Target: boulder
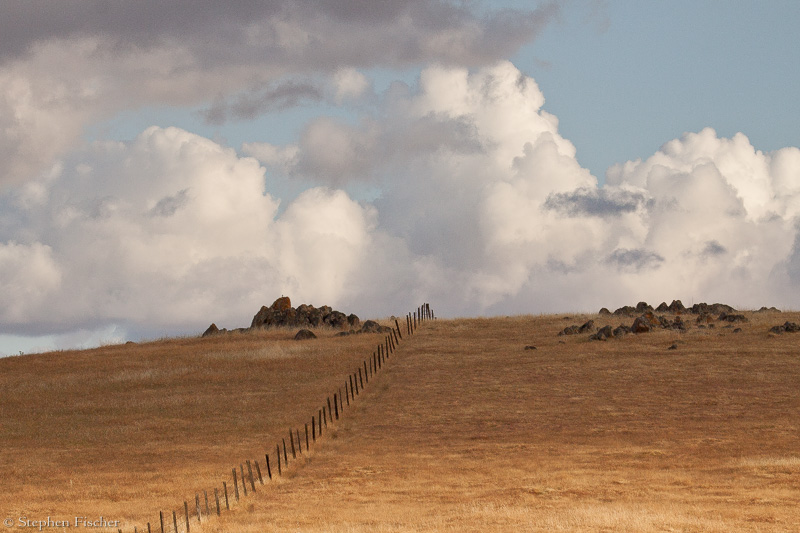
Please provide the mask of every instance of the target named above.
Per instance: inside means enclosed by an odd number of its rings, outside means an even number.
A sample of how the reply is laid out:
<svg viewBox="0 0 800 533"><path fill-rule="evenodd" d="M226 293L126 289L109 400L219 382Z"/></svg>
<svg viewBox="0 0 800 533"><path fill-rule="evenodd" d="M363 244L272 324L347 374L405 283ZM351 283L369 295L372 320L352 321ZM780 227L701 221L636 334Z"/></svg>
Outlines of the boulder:
<svg viewBox="0 0 800 533"><path fill-rule="evenodd" d="M775 307L770 307L762 306L757 312L762 313L767 312L771 312L780 313L781 311Z"/></svg>
<svg viewBox="0 0 800 533"><path fill-rule="evenodd" d="M653 327L648 319L643 315L636 318L633 323L631 327L631 332L636 334L650 332L653 328Z"/></svg>
<svg viewBox="0 0 800 533"><path fill-rule="evenodd" d="M638 303L635 309L636 313L643 313L649 311L653 311L653 310L652 306L643 301Z"/></svg>
<svg viewBox="0 0 800 533"><path fill-rule="evenodd" d="M334 328L344 328L348 326L348 322L347 315L339 311L333 311L323 320L326 324Z"/></svg>
<svg viewBox="0 0 800 533"><path fill-rule="evenodd" d="M364 322L359 331L361 333L387 333L392 331L392 328L378 324L376 321L368 320Z"/></svg>
<svg viewBox="0 0 800 533"><path fill-rule="evenodd" d="M781 334L779 333L789 332L791 333L800 331L800 325L792 322L786 321L783 325L775 326L770 329L770 332Z"/></svg>
<svg viewBox="0 0 800 533"><path fill-rule="evenodd" d="M627 334L631 333L631 329L627 326L623 325L620 325L612 331L615 337L620 337Z"/></svg>
<svg viewBox="0 0 800 533"><path fill-rule="evenodd" d="M618 316L628 316L632 315L636 313L636 309L634 307L628 306L624 306L617 309L613 312L613 315Z"/></svg>
<svg viewBox="0 0 800 533"><path fill-rule="evenodd" d="M580 333L594 332L595 331L594 322L593 320L589 320L582 325L581 325L578 331Z"/></svg>
<svg viewBox="0 0 800 533"><path fill-rule="evenodd" d="M589 337L590 340L604 341L615 336L614 335L611 325L608 325L601 328L594 334Z"/></svg>
<svg viewBox="0 0 800 533"><path fill-rule="evenodd" d="M662 303L657 306L659 307L656 307L655 311L663 313L669 311L669 308L666 302L662 302Z"/></svg>
<svg viewBox="0 0 800 533"><path fill-rule="evenodd" d="M280 311L288 311L291 307L291 299L287 296L282 296L274 301L271 307L273 310Z"/></svg>
<svg viewBox="0 0 800 533"><path fill-rule="evenodd" d="M202 335L202 337L205 337L213 335L219 334L220 330L219 329L216 325L215 323L212 323L205 331Z"/></svg>
<svg viewBox="0 0 800 533"><path fill-rule="evenodd" d="M611 314L610 310L608 310L608 309L604 307L599 310L598 314L602 316L610 316Z"/></svg>
<svg viewBox="0 0 800 533"><path fill-rule="evenodd" d="M691 311L694 314L707 314L718 315L722 313L732 313L736 311L734 308L728 305L719 303L710 304L704 303L699 303L692 306Z"/></svg>
<svg viewBox="0 0 800 533"><path fill-rule="evenodd" d="M673 300L668 307L668 311L675 314L682 313L686 311L686 309L680 300Z"/></svg>
<svg viewBox="0 0 800 533"><path fill-rule="evenodd" d="M740 314L733 314L724 312L719 315L718 320L723 321L734 323L735 322L748 322L748 319L744 315Z"/></svg>
<svg viewBox="0 0 800 533"><path fill-rule="evenodd" d="M294 338L294 340L304 340L313 339L317 338L315 334L311 331L307 329L302 329L297 332L297 333Z"/></svg>
<svg viewBox="0 0 800 533"><path fill-rule="evenodd" d="M682 320L681 316L676 316L673 321L670 327L673 329L680 330L686 330L686 325L684 321Z"/></svg>
<svg viewBox="0 0 800 533"><path fill-rule="evenodd" d="M565 335L569 335L578 334L580 331L580 327L576 325L572 325L564 328L558 335L560 336Z"/></svg>
<svg viewBox="0 0 800 533"><path fill-rule="evenodd" d="M358 328L361 326L361 322L358 316L354 314L351 314L347 316L347 321L350 327L354 328Z"/></svg>

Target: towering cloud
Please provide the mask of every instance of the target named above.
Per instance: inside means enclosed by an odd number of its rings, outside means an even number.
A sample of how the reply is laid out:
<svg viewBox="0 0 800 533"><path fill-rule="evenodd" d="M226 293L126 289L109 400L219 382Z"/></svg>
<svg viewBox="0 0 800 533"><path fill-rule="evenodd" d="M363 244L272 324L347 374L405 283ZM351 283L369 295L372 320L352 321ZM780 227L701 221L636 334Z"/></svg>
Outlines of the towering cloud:
<svg viewBox="0 0 800 533"><path fill-rule="evenodd" d="M352 11L353 2L238 2L223 10L215 2L196 2L187 18L160 2L125 2L125 24L93 2L59 2L60 23L13 26L9 20L57 9L52 2L12 2L0 28L5 38L0 48L0 293L0 334L49 335L82 331L136 337L202 330L212 320L228 328L247 324L254 311L280 294L372 315L388 315L428 298L445 315L584 310L645 300L721 300L739 306L794 306L800 279L800 149L791 147L767 153L756 150L742 133L727 140L709 128L668 142L649 158L612 166L603 185L578 163L575 146L562 136L536 82L501 57L532 36L554 11L551 7L528 13L495 12L478 17L466 3L409 1L383 3L368 11ZM127 142L81 140L82 130L103 116L141 105L189 105L204 109L204 120L214 123L247 119L306 101L346 106L348 113L310 117L293 140L283 145L249 142L236 150L182 129L149 127ZM365 66L401 67L429 63L414 84L395 82L378 94ZM205 38L211 24L217 37L213 46Z"/></svg>

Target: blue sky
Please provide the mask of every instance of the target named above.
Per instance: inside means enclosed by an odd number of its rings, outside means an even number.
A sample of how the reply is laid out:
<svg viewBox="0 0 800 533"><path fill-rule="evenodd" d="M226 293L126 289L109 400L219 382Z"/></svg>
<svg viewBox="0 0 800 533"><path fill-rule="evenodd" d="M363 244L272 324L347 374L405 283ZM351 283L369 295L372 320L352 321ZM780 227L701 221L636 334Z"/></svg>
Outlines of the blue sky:
<svg viewBox="0 0 800 533"><path fill-rule="evenodd" d="M198 333L214 320L220 327L244 327L259 307L286 293L297 303L328 304L363 315L386 316L428 299L445 316L593 310L647 300L721 300L734 305L796 307L800 257L797 215L800 210L799 47L800 5L796 2L473 1L457 2L410 0L357 9L354 1L249 2L221 5L201 0L190 13L150 0L98 12L86 1L6 3L0 29L0 211L0 287L6 299L0 314L0 354Z"/></svg>

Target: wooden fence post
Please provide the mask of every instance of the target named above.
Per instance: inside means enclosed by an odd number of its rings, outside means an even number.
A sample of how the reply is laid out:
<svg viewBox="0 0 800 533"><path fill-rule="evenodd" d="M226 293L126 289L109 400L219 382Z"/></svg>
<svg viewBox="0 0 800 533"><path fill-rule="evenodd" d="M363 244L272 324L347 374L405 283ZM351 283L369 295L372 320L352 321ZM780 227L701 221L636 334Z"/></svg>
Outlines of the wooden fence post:
<svg viewBox="0 0 800 533"><path fill-rule="evenodd" d="M282 438L283 445L284 461L284 466L288 467L288 456L285 438Z"/></svg>
<svg viewBox="0 0 800 533"><path fill-rule="evenodd" d="M241 485L243 490L244 496L248 496L248 493L246 485L246 480L243 467L243 464L240 463L241 477Z"/></svg>
<svg viewBox="0 0 800 533"><path fill-rule="evenodd" d="M325 406L323 406L322 411L322 416L320 419L320 423L322 423L324 421L325 428L327 428L327 420L328 416L327 415ZM319 432L322 433L322 432L323 431Z"/></svg>
<svg viewBox="0 0 800 533"><path fill-rule="evenodd" d="M205 512L206 516L209 516L210 514L209 506L208 501L208 495L206 490L204 488L204 494Z"/></svg>
<svg viewBox="0 0 800 533"><path fill-rule="evenodd" d="M302 455L302 445L299 432L299 428L295 430L297 439L298 446L298 450L301 455Z"/></svg>
<svg viewBox="0 0 800 533"><path fill-rule="evenodd" d="M314 415L312 415L312 440L315 444L316 440L316 421Z"/></svg>
<svg viewBox="0 0 800 533"><path fill-rule="evenodd" d="M369 373L368 375L366 360L363 361L364 374L366 381L367 384L369 381Z"/></svg>
<svg viewBox="0 0 800 533"><path fill-rule="evenodd" d="M189 520L188 503L189 502L185 501L184 502L185 520L187 533L190 531Z"/></svg>
<svg viewBox="0 0 800 533"><path fill-rule="evenodd" d="M337 421L339 418L339 411L338 406L337 395L338 394L334 393L334 399L335 417Z"/></svg>
<svg viewBox="0 0 800 533"><path fill-rule="evenodd" d="M235 468L232 469L232 470L234 486L234 493L236 501L239 501L239 495L237 478L237 474Z"/></svg>
<svg viewBox="0 0 800 533"><path fill-rule="evenodd" d="M264 485L263 479L258 461L256 459L255 461L255 466L259 480L261 485Z"/></svg>
<svg viewBox="0 0 800 533"><path fill-rule="evenodd" d="M322 435L323 431L323 423L325 418L324 407L318 411L318 420L319 432L320 436ZM327 423L326 426L327 428Z"/></svg>
<svg viewBox="0 0 800 533"><path fill-rule="evenodd" d="M355 376L355 374L353 374L353 379L355 382L355 392L357 396L359 393L359 384L357 379Z"/></svg>
<svg viewBox="0 0 800 533"><path fill-rule="evenodd" d="M277 444L276 449L277 463L279 476L280 475L282 475L281 467L280 446L278 445Z"/></svg>
<svg viewBox="0 0 800 533"><path fill-rule="evenodd" d="M309 424L305 423L305 432L306 448L308 452L309 450L309 438L308 425Z"/></svg>
<svg viewBox="0 0 800 533"><path fill-rule="evenodd" d="M252 492L256 491L255 487L254 480L253 472L251 462L250 460L246 460L246 463L248 467L248 473L250 481ZM207 515L208 514L208 510L206 510Z"/></svg>
<svg viewBox="0 0 800 533"><path fill-rule="evenodd" d="M149 522L147 523L148 529L148 533L152 533L150 524Z"/></svg>
<svg viewBox="0 0 800 533"><path fill-rule="evenodd" d="M353 378L352 373L350 376L349 374L350 389L350 393L352 397L353 400L355 400L355 393L353 385Z"/></svg>
<svg viewBox="0 0 800 533"><path fill-rule="evenodd" d="M272 475L271 471L269 458L268 454L265 454L265 459L267 468L268 476L270 480L272 479Z"/></svg>
<svg viewBox="0 0 800 533"><path fill-rule="evenodd" d="M349 382L345 381L345 394L344 394L348 407L350 404L350 395L351 393L349 389L348 388L348 383Z"/></svg>
<svg viewBox="0 0 800 533"><path fill-rule="evenodd" d="M196 493L196 510L198 521L199 522L201 522L201 512L199 495L200 494Z"/></svg>
<svg viewBox="0 0 800 533"><path fill-rule="evenodd" d="M230 510L228 494L227 485L225 481L223 481L223 485L224 493L225 498L226 510Z"/></svg>
<svg viewBox="0 0 800 533"><path fill-rule="evenodd" d="M331 423L333 423L334 419L333 418L333 413L332 411L330 397L327 398L328 404L328 415L330 418Z"/></svg>
<svg viewBox="0 0 800 533"><path fill-rule="evenodd" d="M160 518L161 533L165 533L164 520L163 515L163 511L160 510L159 512Z"/></svg>
<svg viewBox="0 0 800 533"><path fill-rule="evenodd" d="M289 431L291 447L292 452L293 456L293 459L296 459L296 454L294 442L294 436L291 429Z"/></svg>
<svg viewBox="0 0 800 533"><path fill-rule="evenodd" d="M364 387L364 382L361 371L361 368L358 369L359 379L360 384L362 391Z"/></svg>
<svg viewBox="0 0 800 533"><path fill-rule="evenodd" d="M220 516L221 512L220 505L219 496L217 487L215 487L214 490L216 509L217 516ZM187 523L187 533L188 533L188 521Z"/></svg>
<svg viewBox="0 0 800 533"><path fill-rule="evenodd" d="M179 532L178 531L177 520L176 511L174 510L172 511L173 517L173 524L175 533Z"/></svg>
<svg viewBox="0 0 800 533"><path fill-rule="evenodd" d="M400 331L400 328L399 323L397 319L395 319L395 322L396 330L400 340L402 340L402 335Z"/></svg>

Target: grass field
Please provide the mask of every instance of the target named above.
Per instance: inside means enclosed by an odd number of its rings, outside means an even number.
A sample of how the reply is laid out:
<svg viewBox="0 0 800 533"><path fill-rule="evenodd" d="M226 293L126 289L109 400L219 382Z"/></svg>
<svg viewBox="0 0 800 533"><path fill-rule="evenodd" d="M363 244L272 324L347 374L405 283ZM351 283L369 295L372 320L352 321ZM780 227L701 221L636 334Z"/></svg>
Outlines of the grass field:
<svg viewBox="0 0 800 533"><path fill-rule="evenodd" d="M587 341L587 335L557 337L562 327L594 318L598 326L633 320L592 316L532 316L427 322L412 339L403 342L386 367L331 430L282 477L242 501L231 512L192 527L192 531L223 532L300 531L799 531L800 516L800 334L771 335L768 328L800 315L752 313L740 333L721 327L680 332L664 330L602 342ZM45 354L0 360L2 511L8 517L102 516L121 520L124 532L158 520L157 509L175 510L198 491L216 488L242 460L262 458L289 429L303 423L372 351L382 335L331 337L300 343L288 340L294 331L109 347L84 352Z"/></svg>

